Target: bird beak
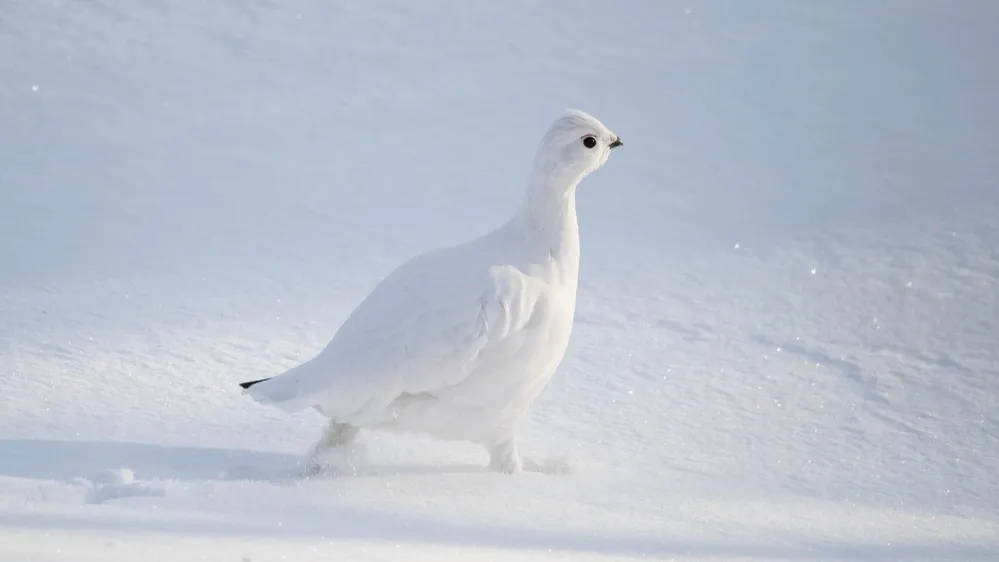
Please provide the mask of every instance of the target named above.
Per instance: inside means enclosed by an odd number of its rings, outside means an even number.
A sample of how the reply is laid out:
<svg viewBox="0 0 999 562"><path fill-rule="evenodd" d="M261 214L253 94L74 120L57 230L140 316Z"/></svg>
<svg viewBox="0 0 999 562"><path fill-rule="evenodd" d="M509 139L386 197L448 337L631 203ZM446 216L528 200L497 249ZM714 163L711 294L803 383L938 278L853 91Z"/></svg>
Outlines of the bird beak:
<svg viewBox="0 0 999 562"><path fill-rule="evenodd" d="M609 147L612 148L623 146L623 143L620 138L616 138L610 145L609 143Z"/></svg>

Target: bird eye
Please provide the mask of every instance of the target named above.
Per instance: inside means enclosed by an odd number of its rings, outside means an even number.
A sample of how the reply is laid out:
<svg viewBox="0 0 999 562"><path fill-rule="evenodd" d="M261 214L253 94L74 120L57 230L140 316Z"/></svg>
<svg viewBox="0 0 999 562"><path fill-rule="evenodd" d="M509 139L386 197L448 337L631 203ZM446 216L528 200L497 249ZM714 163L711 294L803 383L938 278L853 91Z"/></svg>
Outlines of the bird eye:
<svg viewBox="0 0 999 562"><path fill-rule="evenodd" d="M583 138L583 142L584 146L588 149L592 149L596 146L597 142L596 137L588 135Z"/></svg>

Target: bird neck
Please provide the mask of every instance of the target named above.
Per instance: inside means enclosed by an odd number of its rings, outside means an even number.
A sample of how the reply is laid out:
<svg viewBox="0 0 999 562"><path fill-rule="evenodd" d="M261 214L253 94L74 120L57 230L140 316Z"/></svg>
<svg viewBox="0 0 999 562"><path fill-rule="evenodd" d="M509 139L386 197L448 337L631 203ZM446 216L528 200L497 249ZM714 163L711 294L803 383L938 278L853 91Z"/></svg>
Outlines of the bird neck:
<svg viewBox="0 0 999 562"><path fill-rule="evenodd" d="M581 178L563 178L553 177L542 170L537 170L532 175L517 217L517 223L523 234L525 240L529 245L547 253L546 260L571 264L574 268L578 266L579 254L579 237L575 198L576 188Z"/></svg>

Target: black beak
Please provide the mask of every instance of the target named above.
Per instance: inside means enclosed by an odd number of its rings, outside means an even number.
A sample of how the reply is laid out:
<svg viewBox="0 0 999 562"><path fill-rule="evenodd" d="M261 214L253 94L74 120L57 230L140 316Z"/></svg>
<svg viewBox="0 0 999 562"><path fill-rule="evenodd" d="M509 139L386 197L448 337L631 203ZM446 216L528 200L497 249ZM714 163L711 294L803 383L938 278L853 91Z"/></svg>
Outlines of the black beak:
<svg viewBox="0 0 999 562"><path fill-rule="evenodd" d="M623 146L623 143L620 138L616 138L609 146L610 148L614 148L618 147Z"/></svg>

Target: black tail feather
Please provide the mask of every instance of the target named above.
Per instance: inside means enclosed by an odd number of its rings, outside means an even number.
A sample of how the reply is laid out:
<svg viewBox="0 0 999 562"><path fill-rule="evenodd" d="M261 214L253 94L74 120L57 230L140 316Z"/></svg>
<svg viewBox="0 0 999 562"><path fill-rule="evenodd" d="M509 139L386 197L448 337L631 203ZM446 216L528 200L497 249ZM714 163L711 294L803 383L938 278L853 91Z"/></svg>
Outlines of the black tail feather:
<svg viewBox="0 0 999 562"><path fill-rule="evenodd" d="M270 378L265 378L263 379L262 379L251 381L240 383L238 385L244 389L247 389L254 385L265 381L270 380Z"/></svg>

